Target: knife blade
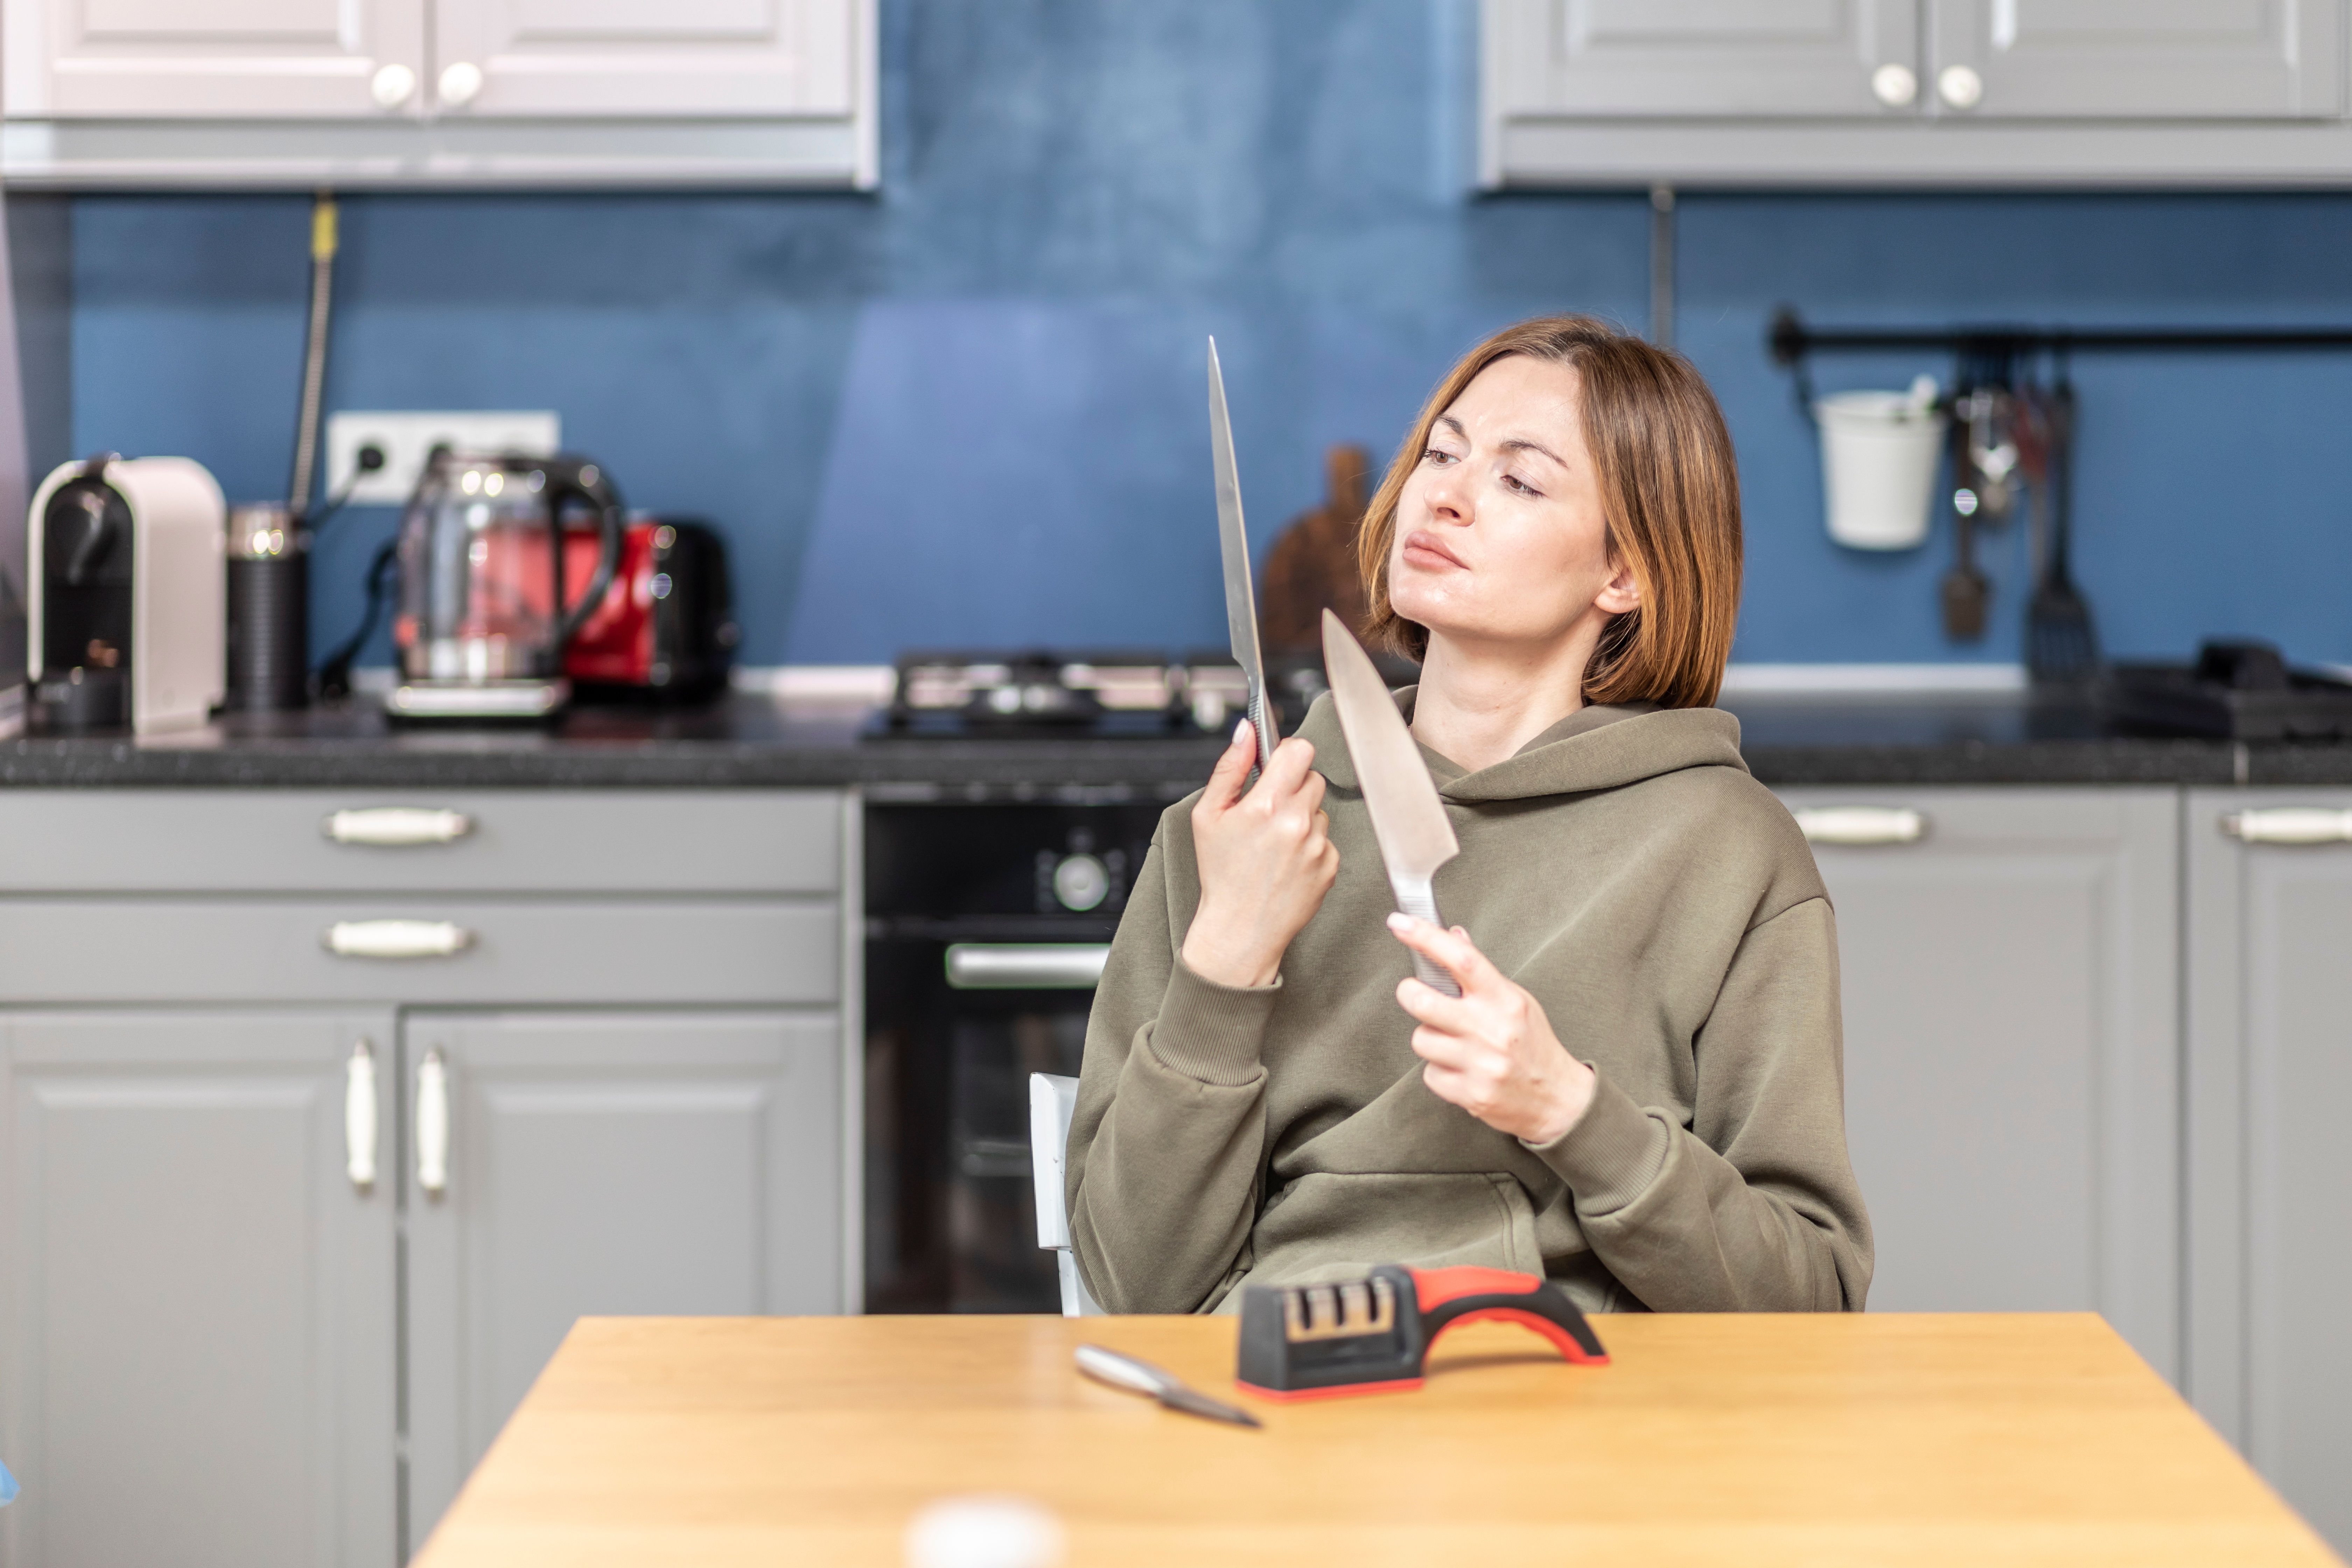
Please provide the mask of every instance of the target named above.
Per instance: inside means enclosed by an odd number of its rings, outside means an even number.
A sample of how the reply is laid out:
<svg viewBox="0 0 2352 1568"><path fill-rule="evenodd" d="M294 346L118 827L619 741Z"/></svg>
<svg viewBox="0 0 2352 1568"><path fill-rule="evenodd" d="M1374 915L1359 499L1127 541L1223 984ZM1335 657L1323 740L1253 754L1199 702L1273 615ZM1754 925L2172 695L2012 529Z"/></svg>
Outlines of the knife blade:
<svg viewBox="0 0 2352 1568"><path fill-rule="evenodd" d="M1075 1357L1078 1369L1101 1382L1152 1396L1166 1408L1255 1429L1263 1425L1247 1411L1212 1399L1191 1389L1171 1374L1142 1360L1089 1342L1076 1347Z"/></svg>
<svg viewBox="0 0 2352 1568"><path fill-rule="evenodd" d="M1458 841L1419 749L1381 677L1364 650L1337 616L1326 608L1322 626L1327 678L1399 910L1442 927L1431 882L1435 871L1459 853ZM1412 955L1416 977L1447 995L1460 996L1460 986L1451 973L1416 952Z"/></svg>
<svg viewBox="0 0 2352 1568"><path fill-rule="evenodd" d="M1246 679L1248 717L1257 734L1260 768L1268 765L1279 736L1266 694L1249 552L1239 489L1232 431L1216 345L1210 337L1207 355L1211 434L1224 591L1232 651Z"/></svg>

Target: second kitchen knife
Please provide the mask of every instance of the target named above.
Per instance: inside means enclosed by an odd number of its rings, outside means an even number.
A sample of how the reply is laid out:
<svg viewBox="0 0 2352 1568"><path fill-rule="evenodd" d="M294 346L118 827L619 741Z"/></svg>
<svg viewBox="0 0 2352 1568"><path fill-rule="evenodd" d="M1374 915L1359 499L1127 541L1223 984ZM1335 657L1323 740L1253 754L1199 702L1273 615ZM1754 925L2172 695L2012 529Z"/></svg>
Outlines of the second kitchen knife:
<svg viewBox="0 0 2352 1568"><path fill-rule="evenodd" d="M1232 651L1247 681L1248 716L1256 731L1260 769L1268 765L1279 738L1266 689L1255 602L1250 555L1245 533L1231 426L1214 337L1208 344L1208 374L1212 444L1225 598Z"/></svg>
<svg viewBox="0 0 2352 1568"><path fill-rule="evenodd" d="M1326 674L1399 910L1407 914L1443 926L1431 886L1434 872L1460 852L1457 839L1418 747L1377 668L1342 622L1327 608L1322 618ZM1446 995L1459 996L1459 985L1451 973L1416 952L1412 955L1416 976Z"/></svg>

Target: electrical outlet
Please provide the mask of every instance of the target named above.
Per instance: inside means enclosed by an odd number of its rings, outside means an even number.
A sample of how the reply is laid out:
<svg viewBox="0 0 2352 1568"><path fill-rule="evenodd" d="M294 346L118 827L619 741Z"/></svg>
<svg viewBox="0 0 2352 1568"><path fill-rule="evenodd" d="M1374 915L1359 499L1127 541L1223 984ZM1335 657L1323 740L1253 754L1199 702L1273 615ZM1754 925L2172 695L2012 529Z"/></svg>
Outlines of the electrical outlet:
<svg viewBox="0 0 2352 1568"><path fill-rule="evenodd" d="M561 447L560 415L551 411L467 412L336 412L328 417L326 496L331 500L348 491L350 505L401 505L410 499L432 449L444 444L458 451L553 456ZM360 472L359 453L371 446L382 452L383 465L369 474Z"/></svg>

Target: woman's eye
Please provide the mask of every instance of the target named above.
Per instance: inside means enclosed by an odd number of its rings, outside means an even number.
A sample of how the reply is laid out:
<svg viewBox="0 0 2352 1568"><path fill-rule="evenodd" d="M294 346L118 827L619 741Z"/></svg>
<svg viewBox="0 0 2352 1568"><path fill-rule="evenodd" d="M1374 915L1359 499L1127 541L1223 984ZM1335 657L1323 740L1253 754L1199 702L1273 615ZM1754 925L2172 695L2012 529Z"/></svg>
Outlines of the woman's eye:
<svg viewBox="0 0 2352 1568"><path fill-rule="evenodd" d="M1427 449L1424 454L1424 460L1433 463L1444 463L1454 460L1454 455L1433 447Z"/></svg>
<svg viewBox="0 0 2352 1568"><path fill-rule="evenodd" d="M1513 493L1528 497L1537 497L1541 493L1515 476L1505 474L1502 481Z"/></svg>

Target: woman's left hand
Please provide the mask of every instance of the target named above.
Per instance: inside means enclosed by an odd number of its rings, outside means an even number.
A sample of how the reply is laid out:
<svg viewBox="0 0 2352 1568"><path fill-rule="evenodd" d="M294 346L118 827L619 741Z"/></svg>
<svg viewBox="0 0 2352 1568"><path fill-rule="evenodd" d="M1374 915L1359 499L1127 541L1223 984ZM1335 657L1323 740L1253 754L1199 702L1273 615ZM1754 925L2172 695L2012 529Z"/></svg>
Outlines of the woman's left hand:
<svg viewBox="0 0 2352 1568"><path fill-rule="evenodd" d="M1447 931L1399 912L1389 916L1389 927L1405 945L1444 967L1456 978L1463 994L1454 999L1412 977L1400 983L1398 1002L1419 1024L1412 1037L1412 1048L1424 1060L1423 1081L1432 1091L1498 1131L1534 1144L1549 1143L1575 1125L1592 1098L1597 1075L1561 1046L1538 1002L1482 955L1461 928Z"/></svg>

